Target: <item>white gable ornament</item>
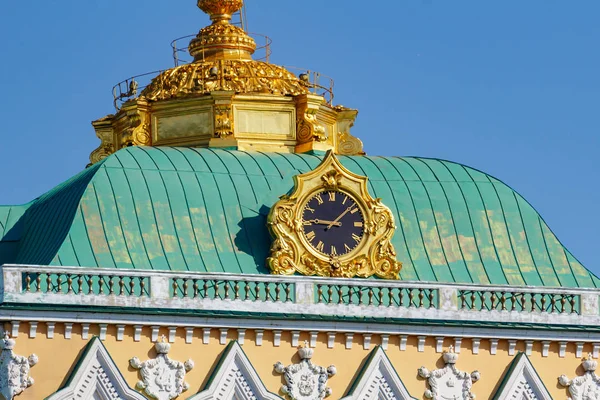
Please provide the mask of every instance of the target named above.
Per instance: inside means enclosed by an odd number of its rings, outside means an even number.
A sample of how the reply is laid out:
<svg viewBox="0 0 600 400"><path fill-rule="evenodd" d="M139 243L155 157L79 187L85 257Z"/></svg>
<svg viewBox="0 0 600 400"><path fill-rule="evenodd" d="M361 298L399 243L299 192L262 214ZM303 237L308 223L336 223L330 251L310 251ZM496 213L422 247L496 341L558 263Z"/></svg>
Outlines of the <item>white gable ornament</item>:
<svg viewBox="0 0 600 400"><path fill-rule="evenodd" d="M327 368L314 365L311 361L314 351L309 346L307 341L304 346L299 348L298 353L301 360L299 364L293 364L286 367L279 361L274 366L276 372L284 375L286 383L280 390L292 400L320 400L330 395L333 391L327 385L328 378L336 374L336 368L332 365Z"/></svg>
<svg viewBox="0 0 600 400"><path fill-rule="evenodd" d="M7 400L11 400L16 396L20 394L34 383L34 379L29 376L30 368L38 363L38 358L34 353L28 358L14 354L13 350L16 344L15 340L10 338L8 332L4 332L4 336L0 343L0 394Z"/></svg>
<svg viewBox="0 0 600 400"><path fill-rule="evenodd" d="M218 369L210 376L207 388L200 393L187 400L280 400L282 398L268 391L259 377L246 355L237 341L232 341L228 346L218 363Z"/></svg>
<svg viewBox="0 0 600 400"><path fill-rule="evenodd" d="M582 366L585 371L584 375L575 378L571 380L565 375L561 375L558 379L558 381L561 386L568 387L568 390L571 396L568 400L577 400L600 399L600 378L595 373L596 368L597 370L598 362L590 355L582 360Z"/></svg>
<svg viewBox="0 0 600 400"><path fill-rule="evenodd" d="M425 391L425 397L435 400L444 400L448 399L457 400L471 400L475 398L475 394L471 393L472 384L480 379L480 373L476 370L470 374L456 369L455 365L458 359L458 354L454 352L453 346L450 346L449 350L443 353L443 359L446 366L441 369L430 371L424 367L418 369L419 376L428 380L430 388Z"/></svg>
<svg viewBox="0 0 600 400"><path fill-rule="evenodd" d="M495 395L493 396L492 400L551 400L552 398L535 369L533 365L525 353L520 352L513 361L501 386Z"/></svg>
<svg viewBox="0 0 600 400"><path fill-rule="evenodd" d="M87 346L84 353L80 359L76 364L76 369L69 377L66 386L61 389L45 400L88 400L92 399L97 400L146 400L145 396L135 391L130 388L99 338L95 336Z"/></svg>
<svg viewBox="0 0 600 400"><path fill-rule="evenodd" d="M365 367L358 378L357 382L353 384L349 394L341 400L416 400L410 395L381 346L377 346L371 353Z"/></svg>
<svg viewBox="0 0 600 400"><path fill-rule="evenodd" d="M136 356L130 360L130 365L135 369L139 369L142 379L138 382L136 386L139 390L143 390L147 396L154 399L163 400L171 400L177 398L180 394L189 389L189 385L184 381L186 373L192 369L195 363L190 359L184 363L169 359L168 355L171 345L167 343L163 335L161 342L155 342L155 349L158 357L142 362Z"/></svg>

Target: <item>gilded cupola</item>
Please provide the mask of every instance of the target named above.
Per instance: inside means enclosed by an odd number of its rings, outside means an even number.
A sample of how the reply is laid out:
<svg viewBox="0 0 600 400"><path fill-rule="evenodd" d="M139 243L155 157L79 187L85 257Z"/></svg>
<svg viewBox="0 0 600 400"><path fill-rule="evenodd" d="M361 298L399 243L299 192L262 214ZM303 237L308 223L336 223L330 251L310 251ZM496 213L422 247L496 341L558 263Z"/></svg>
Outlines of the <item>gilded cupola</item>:
<svg viewBox="0 0 600 400"><path fill-rule="evenodd" d="M130 78L116 85L113 90L116 112L92 123L102 143L90 156L91 164L95 163L123 147L136 146L169 146L230 148L246 151L288 152L297 153L332 150L341 155L363 154L362 142L349 133L359 111L333 104L333 82L325 82L323 75L306 70L295 71L269 62L270 38L261 36L266 45L258 46L256 40L239 24L232 22L234 16L242 17L244 0L198 0L198 7L208 15L212 23L186 39L190 42L184 49L191 62L182 63L180 57L175 57L175 67L159 72L146 81L147 74ZM179 40L173 42L173 54L182 53Z"/></svg>
<svg viewBox="0 0 600 400"><path fill-rule="evenodd" d="M249 60L256 49L256 44L253 38L248 35L242 28L230 23L233 14L241 9L244 1L240 0L219 1L211 0L199 0L198 7L208 14L213 22L212 24L200 30L199 34L189 43L189 53L194 57L194 61L200 61L224 59Z"/></svg>

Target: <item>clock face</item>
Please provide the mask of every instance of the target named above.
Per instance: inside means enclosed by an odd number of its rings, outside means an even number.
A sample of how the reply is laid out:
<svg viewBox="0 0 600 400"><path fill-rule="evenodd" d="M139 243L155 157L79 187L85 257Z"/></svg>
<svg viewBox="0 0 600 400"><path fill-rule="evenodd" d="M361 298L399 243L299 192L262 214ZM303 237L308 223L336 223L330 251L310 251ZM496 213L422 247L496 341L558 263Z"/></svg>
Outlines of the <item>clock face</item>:
<svg viewBox="0 0 600 400"><path fill-rule="evenodd" d="M307 202L302 212L303 232L305 239L313 249L323 255L333 257L342 256L352 252L362 242L364 235L364 217L361 209L351 195L340 191L320 191L313 195Z"/></svg>

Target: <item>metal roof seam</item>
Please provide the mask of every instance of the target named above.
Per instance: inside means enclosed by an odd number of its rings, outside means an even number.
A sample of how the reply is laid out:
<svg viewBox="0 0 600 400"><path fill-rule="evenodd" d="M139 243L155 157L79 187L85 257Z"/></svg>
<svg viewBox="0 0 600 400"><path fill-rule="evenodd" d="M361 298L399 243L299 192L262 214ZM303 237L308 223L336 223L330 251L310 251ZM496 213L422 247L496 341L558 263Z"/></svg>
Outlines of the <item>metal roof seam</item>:
<svg viewBox="0 0 600 400"><path fill-rule="evenodd" d="M485 215L487 223L487 226L496 257L497 261L500 266L500 270L504 278L504 283L508 283L510 282L507 277L503 267L502 261L498 253L498 250L495 243L494 236L489 217L487 213L487 209L485 201L482 195L479 187L466 166L460 165L465 171L473 180L473 183L476 189L484 209L486 211ZM497 283L496 281L492 283Z"/></svg>
<svg viewBox="0 0 600 400"><path fill-rule="evenodd" d="M475 243L477 239L476 238L475 229L470 211L463 189L457 180L456 182L459 190L468 216L469 222ZM492 283L492 281L485 266L485 264L479 247L476 243L475 247L477 251L481 265L485 267L483 269L488 282L488 283ZM437 160L444 166L453 177L455 176L451 169L447 165L445 161Z"/></svg>
<svg viewBox="0 0 600 400"><path fill-rule="evenodd" d="M457 229L454 216L447 193L443 185L441 183L443 182L438 179L440 186L445 198L448 208L452 222L452 226L454 230L454 235L458 244L459 250L461 255L461 259L465 265L465 269L468 275L471 282L474 282L473 278L466 264L465 257L463 250L462 245L458 237ZM423 160L416 159L426 165L437 178L438 178L436 173L430 165ZM435 162L437 162L441 164L440 160Z"/></svg>
<svg viewBox="0 0 600 400"><path fill-rule="evenodd" d="M441 237L438 226L437 218L434 211L432 202L430 194L426 186L422 180L420 180L422 186L424 190L430 207L434 222L434 227L442 254L444 258L445 264L450 274L452 281L456 281L452 270L450 267L444 246ZM400 159L402 161L406 163L414 172L417 176L422 177L419 173L414 167L408 160ZM423 235L421 224L419 222L419 228L424 245L427 251L427 247L425 243L425 239ZM432 268L435 274L435 269L432 263ZM417 214L417 219L419 219L418 211ZM412 198L412 192L411 195ZM414 206L414 200L413 203ZM416 205L415 208L416 211Z"/></svg>
<svg viewBox="0 0 600 400"><path fill-rule="evenodd" d="M416 278L420 280L418 270L414 266L414 262L411 255L410 248L406 240L406 238L402 221L396 221L397 226L401 228L400 229L406 250L409 257L411 259L410 262L415 272ZM393 200L394 200L394 208L399 219L401 219L401 214L400 210L398 206L397 200L391 185L389 182L386 182ZM391 164L388 159L384 158L383 159ZM402 275L402 268L399 274ZM397 172L398 174L397 170L393 169ZM375 162L371 160L373 163Z"/></svg>

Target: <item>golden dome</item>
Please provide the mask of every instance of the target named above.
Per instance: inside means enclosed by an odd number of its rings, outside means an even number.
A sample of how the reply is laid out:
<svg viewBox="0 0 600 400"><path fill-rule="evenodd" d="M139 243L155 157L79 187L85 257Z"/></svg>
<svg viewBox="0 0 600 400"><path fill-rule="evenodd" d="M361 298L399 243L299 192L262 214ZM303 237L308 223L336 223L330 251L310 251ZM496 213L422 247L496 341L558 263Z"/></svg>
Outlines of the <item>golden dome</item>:
<svg viewBox="0 0 600 400"><path fill-rule="evenodd" d="M174 68L164 72L154 79L150 85L144 89L141 95L149 100L163 100L190 95L208 94L213 91L234 91L238 93L263 93L283 95L296 95L308 93L308 87L292 73L280 66L259 61L249 60L236 60L226 59L191 63Z"/></svg>
<svg viewBox="0 0 600 400"><path fill-rule="evenodd" d="M243 5L243 0L198 0L198 7L209 15L213 23L202 29L189 45L189 53L195 58L192 63L176 67L159 74L144 91L140 94L148 100L163 100L191 95L201 95L216 91L233 91L237 93L262 93L293 96L308 93L308 85L283 67L252 59L252 55L256 49L256 43L243 29L230 23L232 14L240 10Z"/></svg>
<svg viewBox="0 0 600 400"><path fill-rule="evenodd" d="M218 59L250 59L256 48L256 43L243 29L230 23L233 14L243 6L243 0L198 0L198 7L208 14L213 22L210 26L201 29L197 37L190 42L189 49L189 53L193 56L195 61Z"/></svg>

